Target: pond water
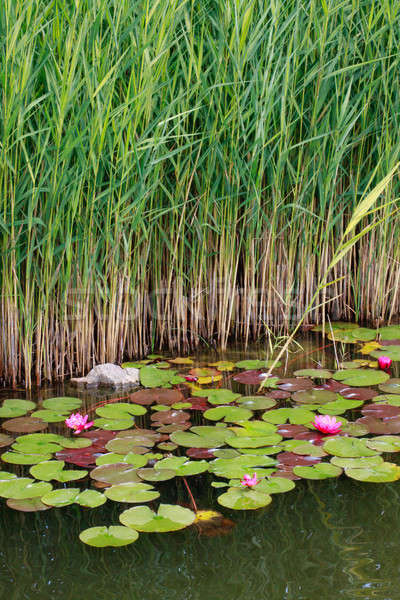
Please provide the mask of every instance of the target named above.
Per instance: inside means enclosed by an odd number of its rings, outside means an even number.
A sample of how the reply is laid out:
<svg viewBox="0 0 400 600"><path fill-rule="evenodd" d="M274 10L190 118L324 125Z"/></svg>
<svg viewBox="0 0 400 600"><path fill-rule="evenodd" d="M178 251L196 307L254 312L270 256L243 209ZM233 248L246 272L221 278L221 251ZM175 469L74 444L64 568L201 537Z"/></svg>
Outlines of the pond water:
<svg viewBox="0 0 400 600"><path fill-rule="evenodd" d="M94 510L74 505L42 512L24 513L10 509L1 500L0 557L0 598L16 599L117 600L241 600L253 597L262 600L307 600L366 599L397 600L400 596L400 487L397 482L380 484L359 482L344 476L320 481L297 480L295 489L285 494L274 494L272 503L265 508L247 511L231 510L215 503L221 490L210 488L211 475L207 473L188 478L199 510L218 510L223 516L217 527L208 529L192 526L177 532L162 534L142 534L134 544L120 548L93 548L82 543L78 537L81 531L92 526L117 523L122 505L109 501ZM287 373L320 363L326 368L335 369L335 355L329 341L307 337L301 340L302 350L287 357ZM32 395L36 399L64 396L82 396L86 407L116 394L107 395L104 391L82 393L67 385L45 388ZM196 355L196 363L203 364L217 360L240 360L244 358L260 358L265 354L259 346L244 351L234 347L223 354L204 352ZM162 501L190 506L190 500L181 479L159 483ZM17 392L1 391L2 398L30 398L23 390ZM58 423L51 426L51 431L62 432L66 427ZM26 473L26 467L15 467L17 474ZM12 470L13 466L3 464L2 469ZM395 366L391 377L399 377ZM348 346L336 350L350 352ZM338 359L349 360L350 353ZM223 387L238 385L231 381ZM278 372L284 373L285 365Z"/></svg>

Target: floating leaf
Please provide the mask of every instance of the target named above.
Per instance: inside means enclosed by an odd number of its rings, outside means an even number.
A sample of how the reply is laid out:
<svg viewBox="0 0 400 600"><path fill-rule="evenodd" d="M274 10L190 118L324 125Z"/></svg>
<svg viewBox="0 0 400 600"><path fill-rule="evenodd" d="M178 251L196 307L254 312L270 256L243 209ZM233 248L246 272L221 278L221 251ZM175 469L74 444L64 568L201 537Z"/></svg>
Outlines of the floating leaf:
<svg viewBox="0 0 400 600"><path fill-rule="evenodd" d="M138 454L129 453L125 455L110 452L112 453L107 453L100 456L96 459L96 465L99 466L108 464L123 463L128 463L136 468L140 468L145 466L148 461L147 454L142 455Z"/></svg>
<svg viewBox="0 0 400 600"><path fill-rule="evenodd" d="M209 363L209 366L216 367L219 371L223 372L228 371L232 371L236 364L230 361L218 361L214 363Z"/></svg>
<svg viewBox="0 0 400 600"><path fill-rule="evenodd" d="M75 499L75 503L79 504L81 506L89 508L96 508L104 504L107 500L104 494L94 490L88 489L79 493Z"/></svg>
<svg viewBox="0 0 400 600"><path fill-rule="evenodd" d="M65 483L68 482L81 479L87 475L87 470L64 470L64 461L52 460L42 462L31 467L30 474L37 479L44 481L49 481L53 480Z"/></svg>
<svg viewBox="0 0 400 600"><path fill-rule="evenodd" d="M366 341L366 342L370 341L375 340L377 334L376 330L363 327L359 327L361 328L356 328L351 331L351 336L355 339L359 341Z"/></svg>
<svg viewBox="0 0 400 600"><path fill-rule="evenodd" d="M14 451L9 451L1 454L1 459L5 462L12 464L25 465L33 465L51 459L51 454L40 454L36 453L34 454L22 453Z"/></svg>
<svg viewBox="0 0 400 600"><path fill-rule="evenodd" d="M45 409L49 409L56 412L61 413L69 412L73 411L78 408L82 405L82 400L78 398L68 397L58 397L56 398L50 398L43 401L42 404Z"/></svg>
<svg viewBox="0 0 400 600"><path fill-rule="evenodd" d="M177 390L160 388L151 389L141 390L136 392L130 396L131 401L136 404L145 405L150 405L154 403L167 405L171 405L177 402L180 402L184 400L183 394Z"/></svg>
<svg viewBox="0 0 400 600"><path fill-rule="evenodd" d="M276 457L280 465L281 464L292 466L307 466L321 462L321 458L317 456L313 456L307 455L305 456L301 455L297 455L292 452L283 452L279 454Z"/></svg>
<svg viewBox="0 0 400 600"><path fill-rule="evenodd" d="M333 376L333 380L341 381L350 386L367 386L380 384L389 379L389 375L382 371L371 370L367 369L347 369L349 370L337 371Z"/></svg>
<svg viewBox="0 0 400 600"><path fill-rule="evenodd" d="M167 469L168 468L157 470L154 468L141 468L136 471L141 480L142 479L148 481L164 481L172 479L176 476L175 470Z"/></svg>
<svg viewBox="0 0 400 600"><path fill-rule="evenodd" d="M262 419L267 422L277 424L283 424L288 421L292 424L304 424L311 423L315 417L314 413L308 410L301 408L282 408L270 410L263 414Z"/></svg>
<svg viewBox="0 0 400 600"><path fill-rule="evenodd" d="M30 478L16 478L5 481L0 481L0 496L5 498L20 499L24 499L40 497L52 490L52 486L50 483L42 482L36 482Z"/></svg>
<svg viewBox="0 0 400 600"><path fill-rule="evenodd" d="M108 404L100 407L96 409L96 414L107 419L128 419L132 416L137 416L146 414L147 410L142 405L138 405L129 403L124 403L120 402L122 403Z"/></svg>
<svg viewBox="0 0 400 600"><path fill-rule="evenodd" d="M276 465L276 461L268 456L242 455L231 459L218 458L209 463L209 470L217 476L232 479L241 479L247 472L256 473L258 477L269 475L272 471L270 469L266 469L263 467L271 467Z"/></svg>
<svg viewBox="0 0 400 600"><path fill-rule="evenodd" d="M156 437L145 434L138 433L123 437L118 436L106 443L106 449L120 454L126 454L130 452L135 448L139 446L144 446L150 448L154 446L155 442L159 440L160 436L155 433Z"/></svg>
<svg viewBox="0 0 400 600"><path fill-rule="evenodd" d="M350 468L367 468L373 466L379 465L383 463L383 458L379 455L369 457L351 458L345 458L341 457L333 456L330 461L333 464L337 466L345 469Z"/></svg>
<svg viewBox="0 0 400 600"><path fill-rule="evenodd" d="M216 421L222 419L226 422L235 422L250 419L253 415L252 411L245 408L238 407L232 406L218 406L218 407L210 409L204 412L204 417L210 420Z"/></svg>
<svg viewBox="0 0 400 600"><path fill-rule="evenodd" d="M14 442L14 438L5 434L0 433L0 448L5 447L10 445Z"/></svg>
<svg viewBox="0 0 400 600"><path fill-rule="evenodd" d="M39 410L32 413L32 417L38 418L47 423L51 423L62 422L69 416L69 412L60 412L47 409Z"/></svg>
<svg viewBox="0 0 400 600"><path fill-rule="evenodd" d="M172 382L176 374L176 370L161 370L152 365L153 366L145 366L140 369L140 383L145 387L151 388L162 387L171 387Z"/></svg>
<svg viewBox="0 0 400 600"><path fill-rule="evenodd" d="M329 415L341 415L347 411L359 407L363 405L363 401L357 400L352 400L341 398L333 402L330 402L318 408L318 412L322 414Z"/></svg>
<svg viewBox="0 0 400 600"><path fill-rule="evenodd" d="M113 484L140 482L140 480L137 475L135 466L127 463L113 463L99 466L91 471L90 476L93 479L104 483Z"/></svg>
<svg viewBox="0 0 400 600"><path fill-rule="evenodd" d="M276 405L276 400L269 398L265 396L246 396L239 399L238 400L239 405L240 403L240 407L245 408L249 410L264 410L272 408Z"/></svg>
<svg viewBox="0 0 400 600"><path fill-rule="evenodd" d="M141 532L166 532L179 530L189 526L194 522L196 517L195 513L188 509L177 505L160 504L157 512L153 512L149 507L145 506L134 507L126 510L120 515L120 520L122 524Z"/></svg>
<svg viewBox="0 0 400 600"><path fill-rule="evenodd" d="M234 376L233 380L244 385L255 385L260 386L260 384L265 382L266 377L266 373L262 370L248 370L240 373ZM271 377L268 379L270 383L273 380L275 383L277 378Z"/></svg>
<svg viewBox="0 0 400 600"><path fill-rule="evenodd" d="M400 407L400 395L398 394L385 394L383 395L376 396L373 398L373 402L375 402L379 404L386 404L397 407Z"/></svg>
<svg viewBox="0 0 400 600"><path fill-rule="evenodd" d="M366 445L373 450L380 452L400 452L400 438L397 436L383 435L366 440Z"/></svg>
<svg viewBox="0 0 400 600"><path fill-rule="evenodd" d="M342 469L332 464L328 463L320 463L315 465L309 466L295 466L292 471L298 476L302 478L307 479L317 480L340 476L342 472Z"/></svg>
<svg viewBox="0 0 400 600"><path fill-rule="evenodd" d="M400 467L394 463L384 462L382 464L363 468L348 468L345 472L347 476L358 481L378 483L398 481L400 478Z"/></svg>
<svg viewBox="0 0 400 600"><path fill-rule="evenodd" d="M303 378L290 378L280 379L279 388L281 390L290 392L294 392L312 389L315 384L311 379Z"/></svg>
<svg viewBox="0 0 400 600"><path fill-rule="evenodd" d="M190 365L194 362L192 358L188 357L177 357L173 359L168 359L168 362L175 364L182 365Z"/></svg>
<svg viewBox="0 0 400 600"><path fill-rule="evenodd" d="M36 408L36 404L30 401L19 399L5 399L0 409L0 417L3 418L19 417L25 415L29 411Z"/></svg>
<svg viewBox="0 0 400 600"><path fill-rule="evenodd" d="M120 483L122 484L113 485L105 490L104 494L109 499L117 502L136 503L148 502L154 500L160 496L159 492L153 489L151 485L143 483Z"/></svg>
<svg viewBox="0 0 400 600"><path fill-rule="evenodd" d="M256 436L252 437L248 436L238 436L232 437L227 440L227 444L235 448L246 448L250 449L255 448L259 448L265 446L273 445L278 443L282 440L281 436L275 433L271 433L271 434L263 436Z"/></svg>
<svg viewBox="0 0 400 600"><path fill-rule="evenodd" d="M16 479L17 477L18 476L14 473L12 473L4 471L0 471L0 481L6 481L12 479Z"/></svg>
<svg viewBox="0 0 400 600"><path fill-rule="evenodd" d="M386 393L391 394L400 394L400 379L398 378L392 378L388 380L385 383L378 386L380 390Z"/></svg>
<svg viewBox="0 0 400 600"><path fill-rule="evenodd" d="M386 340L400 339L400 326L398 325L392 325L384 327L383 327L379 329L379 334L381 338L381 339Z"/></svg>
<svg viewBox="0 0 400 600"><path fill-rule="evenodd" d="M196 475L208 471L209 465L205 460L195 461L189 461L184 457L176 457L169 457L159 461L155 465L155 469L158 470L166 469L174 471L176 475L185 477L187 476Z"/></svg>
<svg viewBox="0 0 400 600"><path fill-rule="evenodd" d="M248 489L242 488L244 489L233 487L218 497L217 502L223 506L236 510L253 510L264 507L270 504L272 500L271 496L269 494L259 491L254 488Z"/></svg>
<svg viewBox="0 0 400 600"><path fill-rule="evenodd" d="M109 418L99 418L94 420L94 426L107 431L116 431L125 430L131 428L134 423L134 417L128 417L126 418L115 419Z"/></svg>
<svg viewBox="0 0 400 600"><path fill-rule="evenodd" d="M393 345L380 350L376 350L371 352L370 355L378 359L381 357L387 357L393 360L394 361L400 361L400 346ZM387 375L387 380L389 377L389 375ZM381 383L383 382L378 382Z"/></svg>
<svg viewBox="0 0 400 600"><path fill-rule="evenodd" d="M337 400L337 394L328 390L310 389L311 390L299 391L294 393L291 399L295 402L303 404L313 404L320 405L328 403Z"/></svg>
<svg viewBox="0 0 400 600"><path fill-rule="evenodd" d="M376 434L393 434L400 433L400 416L387 417L382 419L371 416L366 416L357 420L356 423L357 423L368 428L368 432Z"/></svg>
<svg viewBox="0 0 400 600"><path fill-rule="evenodd" d="M70 505L74 503L76 499L80 492L80 488L64 488L62 489L57 489L44 494L42 497L42 502L47 505L57 507L62 507ZM49 483L44 485L50 485Z"/></svg>
<svg viewBox="0 0 400 600"><path fill-rule="evenodd" d="M368 448L365 441L358 438L344 437L335 437L326 441L323 446L323 449L328 453L336 456L349 458L354 457L374 456L377 452Z"/></svg>
<svg viewBox="0 0 400 600"><path fill-rule="evenodd" d="M264 360L250 359L248 360L243 360L236 363L235 366L238 368L242 368L247 370L254 369L268 369L273 365L274 361L272 360ZM276 367L281 366L281 362L277 362Z"/></svg>
<svg viewBox="0 0 400 600"><path fill-rule="evenodd" d="M242 395L235 393L228 389L211 389L205 390L195 391L193 395L197 397L198 396L206 398L210 404L217 405L223 405L231 403L238 400Z"/></svg>
<svg viewBox="0 0 400 600"><path fill-rule="evenodd" d="M40 498L15 499L8 498L6 503L9 508L23 512L35 512L40 511L49 510L51 507L43 503Z"/></svg>
<svg viewBox="0 0 400 600"><path fill-rule="evenodd" d="M28 417L19 417L4 421L1 427L7 431L19 433L29 433L33 432L40 431L47 428L47 423L40 418Z"/></svg>
<svg viewBox="0 0 400 600"><path fill-rule="evenodd" d="M138 539L139 535L136 531L130 528L122 526L111 526L107 527L103 526L99 526L86 529L80 533L79 537L81 541L88 545L96 547L121 547L133 543Z"/></svg>
<svg viewBox="0 0 400 600"><path fill-rule="evenodd" d="M295 371L294 374L297 377L307 377L323 379L328 379L332 376L332 372L328 370L324 369L319 369L311 368L309 369L303 369Z"/></svg>

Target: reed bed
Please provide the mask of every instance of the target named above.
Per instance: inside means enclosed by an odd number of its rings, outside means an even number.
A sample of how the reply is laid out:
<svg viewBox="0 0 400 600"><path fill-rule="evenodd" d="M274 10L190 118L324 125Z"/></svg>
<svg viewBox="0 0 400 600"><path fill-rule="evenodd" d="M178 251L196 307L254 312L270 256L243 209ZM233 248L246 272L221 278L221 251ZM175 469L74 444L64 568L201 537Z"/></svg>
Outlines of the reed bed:
<svg viewBox="0 0 400 600"><path fill-rule="evenodd" d="M151 349L166 348L182 353L205 341L224 347L232 337L246 341L266 335L269 329L289 330L309 303L364 192L386 176L399 159L400 101L400 3L396 0L212 0L3 0L0 7L1 83L0 152L0 261L0 375L5 383L31 385L87 371L95 363L139 356ZM378 323L399 316L400 243L398 209L399 182L397 174L380 198L376 209L356 229L376 224L332 270L330 287L323 289L305 323L328 317Z"/></svg>

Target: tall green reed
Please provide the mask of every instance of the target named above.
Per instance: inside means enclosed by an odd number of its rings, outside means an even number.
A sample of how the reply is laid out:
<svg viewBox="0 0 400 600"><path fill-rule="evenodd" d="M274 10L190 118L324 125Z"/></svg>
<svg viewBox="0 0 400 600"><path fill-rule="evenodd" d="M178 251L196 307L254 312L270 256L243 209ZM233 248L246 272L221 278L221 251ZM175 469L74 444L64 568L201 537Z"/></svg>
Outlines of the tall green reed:
<svg viewBox="0 0 400 600"><path fill-rule="evenodd" d="M318 288L367 185L381 181L399 160L399 4L394 0L379 4L365 1L267 0L153 0L4 0L0 8L1 78L0 140L1 238L0 375L13 384L23 380L27 386L89 369L97 361L118 361L160 346L183 351L205 340L225 347L231 337L247 340L264 335L269 326L288 331L301 316L315 294L316 309L307 315L306 322L331 318L357 319L375 324L400 314L399 221L393 209L399 186L397 174L379 198L380 209L363 217L353 233L375 224L330 270L331 287Z"/></svg>

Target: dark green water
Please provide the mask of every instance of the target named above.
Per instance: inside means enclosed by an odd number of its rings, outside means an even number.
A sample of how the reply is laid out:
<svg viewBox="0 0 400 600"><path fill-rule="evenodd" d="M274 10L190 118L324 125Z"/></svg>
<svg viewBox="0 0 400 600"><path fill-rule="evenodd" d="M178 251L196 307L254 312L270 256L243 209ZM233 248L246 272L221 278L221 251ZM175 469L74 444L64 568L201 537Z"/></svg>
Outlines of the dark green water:
<svg viewBox="0 0 400 600"><path fill-rule="evenodd" d="M78 540L79 532L87 527L103 524L117 524L121 506L110 502L95 510L86 510L76 506L39 513L24 514L11 510L1 501L0 558L0 600L44 599L83 600L281 600L310 600L363 599L398 600L400 596L400 484L365 484L344 478L316 482L298 481L293 492L275 495L269 508L244 513L225 509L215 504L216 490L211 489L206 477L189 479L200 509L216 508L236 524L226 536L206 537L193 527L181 532L165 534L142 534L136 543L119 549L97 549L86 546ZM185 489L166 483L161 491L163 501L188 501ZM331 366L332 355L322 351L311 355L314 360L323 359L324 366ZM289 367L312 366L312 359L300 357ZM239 359L244 353L230 352L223 357ZM255 352L245 352L248 357L257 356ZM53 389L41 393L55 395Z"/></svg>

